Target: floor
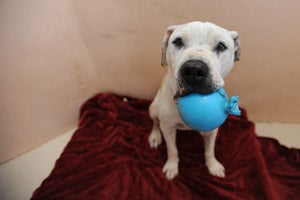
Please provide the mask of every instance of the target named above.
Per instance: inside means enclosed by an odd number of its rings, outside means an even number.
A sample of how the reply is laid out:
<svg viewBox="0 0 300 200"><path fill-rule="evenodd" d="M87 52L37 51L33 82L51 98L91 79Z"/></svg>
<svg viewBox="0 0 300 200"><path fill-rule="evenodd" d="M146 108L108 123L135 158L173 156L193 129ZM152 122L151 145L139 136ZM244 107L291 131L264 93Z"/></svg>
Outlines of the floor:
<svg viewBox="0 0 300 200"><path fill-rule="evenodd" d="M50 173L57 159L75 130L70 130L70 131L29 152L28 152L17 158L9 161L0 166L0 199L9 200L22 200L31 198L32 193ZM256 131L259 136L264 136L278 139L280 143L286 146L300 148L300 124L291 124L269 123L256 123Z"/></svg>

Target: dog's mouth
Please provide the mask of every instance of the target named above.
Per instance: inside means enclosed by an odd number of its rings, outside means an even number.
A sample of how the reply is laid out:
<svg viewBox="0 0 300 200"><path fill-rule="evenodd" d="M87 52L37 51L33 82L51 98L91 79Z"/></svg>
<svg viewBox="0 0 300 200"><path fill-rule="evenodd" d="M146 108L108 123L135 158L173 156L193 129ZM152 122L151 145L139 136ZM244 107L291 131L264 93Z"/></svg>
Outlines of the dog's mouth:
<svg viewBox="0 0 300 200"><path fill-rule="evenodd" d="M174 96L174 101L176 104L179 97L183 97L192 93L197 93L206 95L207 94L213 93L215 91L219 89L220 88L216 85L211 83L202 84L204 83L185 84L180 81L178 81L178 89L175 95Z"/></svg>

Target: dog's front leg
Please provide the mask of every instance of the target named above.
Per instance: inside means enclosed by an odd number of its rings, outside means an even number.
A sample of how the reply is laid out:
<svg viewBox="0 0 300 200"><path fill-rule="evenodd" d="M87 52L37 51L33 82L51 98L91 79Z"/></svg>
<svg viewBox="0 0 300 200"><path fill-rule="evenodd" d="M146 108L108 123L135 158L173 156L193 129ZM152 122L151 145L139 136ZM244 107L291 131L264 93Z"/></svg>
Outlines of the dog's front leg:
<svg viewBox="0 0 300 200"><path fill-rule="evenodd" d="M173 179L178 173L178 162L179 164L178 152L176 144L176 128L167 124L163 123L161 123L160 126L162 133L166 143L167 149L167 155L168 157L166 162L163 168L163 172L169 180Z"/></svg>
<svg viewBox="0 0 300 200"><path fill-rule="evenodd" d="M212 131L203 132L199 133L204 137L204 145L206 165L210 173L215 176L220 177L225 177L225 170L222 164L216 159L215 154L215 143L218 129L216 129Z"/></svg>

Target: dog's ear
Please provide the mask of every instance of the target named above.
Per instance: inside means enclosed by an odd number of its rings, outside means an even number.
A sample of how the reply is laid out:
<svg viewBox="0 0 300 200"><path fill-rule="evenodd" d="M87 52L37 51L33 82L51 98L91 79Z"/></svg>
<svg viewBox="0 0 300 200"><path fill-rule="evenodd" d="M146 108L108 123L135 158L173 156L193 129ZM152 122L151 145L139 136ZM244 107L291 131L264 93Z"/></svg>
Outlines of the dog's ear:
<svg viewBox="0 0 300 200"><path fill-rule="evenodd" d="M168 65L166 55L168 46L168 42L171 35L177 26L171 26L167 28L164 35L162 43L162 51L161 64L163 67L167 65Z"/></svg>
<svg viewBox="0 0 300 200"><path fill-rule="evenodd" d="M232 38L234 42L234 61L238 61L240 58L240 51L241 53L240 46L240 38L238 32L234 31L231 31L230 33Z"/></svg>

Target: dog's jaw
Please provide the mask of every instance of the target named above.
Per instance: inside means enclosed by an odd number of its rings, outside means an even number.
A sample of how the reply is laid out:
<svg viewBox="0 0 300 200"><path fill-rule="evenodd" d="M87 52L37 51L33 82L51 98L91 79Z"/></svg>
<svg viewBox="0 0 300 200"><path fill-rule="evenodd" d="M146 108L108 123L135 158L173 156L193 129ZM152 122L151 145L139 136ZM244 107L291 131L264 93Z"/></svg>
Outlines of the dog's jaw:
<svg viewBox="0 0 300 200"><path fill-rule="evenodd" d="M183 86L183 84L179 83L178 84L178 89L174 96L173 97L174 102L177 103L179 97L183 97L189 94L194 93L207 94L213 93L213 92L217 90L222 86L219 86L212 84L207 87L203 88L194 89L188 86Z"/></svg>

